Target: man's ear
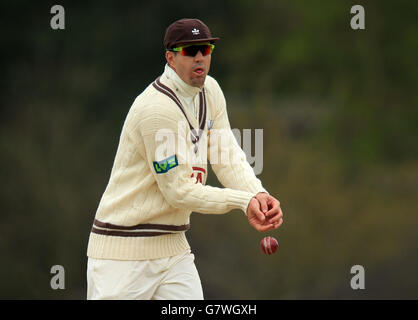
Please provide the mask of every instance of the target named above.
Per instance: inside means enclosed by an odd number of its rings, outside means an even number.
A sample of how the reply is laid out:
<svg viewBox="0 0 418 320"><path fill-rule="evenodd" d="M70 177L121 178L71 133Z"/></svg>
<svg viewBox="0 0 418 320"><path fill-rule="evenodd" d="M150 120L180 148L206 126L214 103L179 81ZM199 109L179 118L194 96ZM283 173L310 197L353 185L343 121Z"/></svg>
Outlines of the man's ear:
<svg viewBox="0 0 418 320"><path fill-rule="evenodd" d="M176 53L167 50L166 53L166 58L167 62L172 69L175 70L174 64L175 54Z"/></svg>

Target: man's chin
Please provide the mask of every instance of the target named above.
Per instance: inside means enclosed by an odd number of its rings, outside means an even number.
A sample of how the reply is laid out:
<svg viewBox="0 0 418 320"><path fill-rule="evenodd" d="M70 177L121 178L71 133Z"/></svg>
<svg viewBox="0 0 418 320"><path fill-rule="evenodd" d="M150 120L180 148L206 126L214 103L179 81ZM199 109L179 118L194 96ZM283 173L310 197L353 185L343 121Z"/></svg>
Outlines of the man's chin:
<svg viewBox="0 0 418 320"><path fill-rule="evenodd" d="M197 77L191 79L191 85L194 87L199 87L199 88L203 87L206 77L206 75L201 76Z"/></svg>

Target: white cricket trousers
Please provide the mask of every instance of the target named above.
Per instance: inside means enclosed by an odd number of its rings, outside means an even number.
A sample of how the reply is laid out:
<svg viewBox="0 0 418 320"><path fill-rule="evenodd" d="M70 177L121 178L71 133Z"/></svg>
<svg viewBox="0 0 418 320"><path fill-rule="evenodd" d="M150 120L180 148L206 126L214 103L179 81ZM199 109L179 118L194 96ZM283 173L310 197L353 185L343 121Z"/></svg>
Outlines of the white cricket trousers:
<svg viewBox="0 0 418 320"><path fill-rule="evenodd" d="M114 299L119 300L203 300L203 295L201 281L194 262L194 255L189 252L166 258L136 261L109 260L88 258L87 271L87 300L110 300Z"/></svg>

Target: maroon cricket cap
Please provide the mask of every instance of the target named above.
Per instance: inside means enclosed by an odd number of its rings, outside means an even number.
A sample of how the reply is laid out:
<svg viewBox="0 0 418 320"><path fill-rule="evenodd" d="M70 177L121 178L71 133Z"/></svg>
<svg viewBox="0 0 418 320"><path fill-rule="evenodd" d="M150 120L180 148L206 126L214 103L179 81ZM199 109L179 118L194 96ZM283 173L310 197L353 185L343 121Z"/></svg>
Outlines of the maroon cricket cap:
<svg viewBox="0 0 418 320"><path fill-rule="evenodd" d="M209 29L201 20L197 19L180 19L171 24L167 29L165 34L164 41L164 45L166 49L171 49L180 44L186 44L198 42L214 42L220 39L216 37L212 37L211 33Z"/></svg>

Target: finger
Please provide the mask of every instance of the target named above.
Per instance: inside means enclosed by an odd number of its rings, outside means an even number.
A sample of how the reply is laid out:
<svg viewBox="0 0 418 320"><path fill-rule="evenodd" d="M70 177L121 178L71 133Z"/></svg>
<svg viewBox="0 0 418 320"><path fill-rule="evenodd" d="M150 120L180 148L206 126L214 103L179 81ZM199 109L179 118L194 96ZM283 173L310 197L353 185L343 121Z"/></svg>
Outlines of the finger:
<svg viewBox="0 0 418 320"><path fill-rule="evenodd" d="M283 223L283 219L280 219L278 223L274 224L273 228L275 229L279 228L282 224Z"/></svg>
<svg viewBox="0 0 418 320"><path fill-rule="evenodd" d="M279 220L283 218L283 214L280 207L277 210L275 215L271 215L268 220L271 223L277 223Z"/></svg>
<svg viewBox="0 0 418 320"><path fill-rule="evenodd" d="M265 217L263 213L260 210L260 204L258 200L258 199L255 198L255 202L254 200L253 203L252 208L257 218L262 222L266 221L265 220Z"/></svg>
<svg viewBox="0 0 418 320"><path fill-rule="evenodd" d="M279 213L272 218L268 219L268 222L274 224L276 224L284 217Z"/></svg>
<svg viewBox="0 0 418 320"><path fill-rule="evenodd" d="M257 224L258 225L255 225L256 230L260 232L264 232L270 230L274 228L274 225L272 224L265 225L261 225Z"/></svg>
<svg viewBox="0 0 418 320"><path fill-rule="evenodd" d="M280 204L281 203L277 201L273 201L275 202L272 202L272 206L271 209L266 212L265 215L268 217L275 214L278 209L281 211Z"/></svg>
<svg viewBox="0 0 418 320"><path fill-rule="evenodd" d="M252 198L249 203L246 214L247 214L248 218L248 219L252 220L253 219L257 219L263 222L265 219L264 215L260 212L259 207L259 203L257 199L256 198Z"/></svg>
<svg viewBox="0 0 418 320"><path fill-rule="evenodd" d="M264 214L268 211L268 206L267 199L263 197L258 197L257 200L259 201L261 210Z"/></svg>
<svg viewBox="0 0 418 320"><path fill-rule="evenodd" d="M259 210L261 209L256 208L258 209L255 209L255 213L259 221L263 222L265 221L265 217L263 213Z"/></svg>
<svg viewBox="0 0 418 320"><path fill-rule="evenodd" d="M281 207L277 206L273 206L272 208L265 213L266 217L270 217L275 215L279 212L279 208Z"/></svg>

